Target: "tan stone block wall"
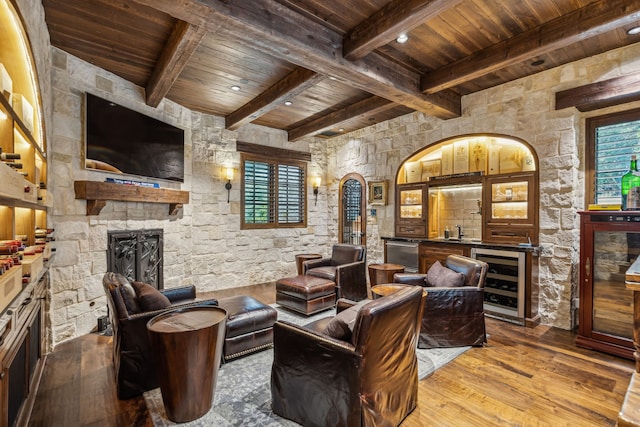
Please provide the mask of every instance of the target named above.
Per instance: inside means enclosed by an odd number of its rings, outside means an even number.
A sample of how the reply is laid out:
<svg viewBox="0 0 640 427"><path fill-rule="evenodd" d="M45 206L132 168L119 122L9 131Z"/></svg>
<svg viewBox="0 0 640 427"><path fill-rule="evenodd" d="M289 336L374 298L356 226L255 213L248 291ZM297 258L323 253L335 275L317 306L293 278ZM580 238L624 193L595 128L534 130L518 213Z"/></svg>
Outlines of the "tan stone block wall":
<svg viewBox="0 0 640 427"><path fill-rule="evenodd" d="M640 43L631 46L560 67L464 97L461 118L443 121L417 112L330 140L328 147L328 175L332 184L331 191L335 194L340 177L351 172L360 172L368 182L386 179L390 182L389 206L377 210L377 218L368 217L368 246L369 262L381 262L383 257L383 243L376 236L394 236L394 183L398 169L404 160L418 150L444 139L471 133L498 133L523 139L533 146L539 160L540 182L540 242L542 249L540 260L540 300L539 309L543 323L566 329L574 328L576 317L574 301L578 294L577 272L579 267L579 220L575 212L584 209L584 121L586 117L639 107L639 102L581 115L574 107L555 111L555 92L640 70ZM329 232L332 237L337 233L337 209L329 211Z"/></svg>

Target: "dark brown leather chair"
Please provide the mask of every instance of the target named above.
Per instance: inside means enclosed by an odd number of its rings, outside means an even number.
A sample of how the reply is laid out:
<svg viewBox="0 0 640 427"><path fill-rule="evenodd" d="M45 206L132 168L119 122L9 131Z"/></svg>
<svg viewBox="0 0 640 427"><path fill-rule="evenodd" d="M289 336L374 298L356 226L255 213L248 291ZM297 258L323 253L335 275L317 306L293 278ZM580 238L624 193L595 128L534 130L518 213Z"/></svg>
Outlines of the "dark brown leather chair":
<svg viewBox="0 0 640 427"><path fill-rule="evenodd" d="M418 382L418 364L416 354L418 323L422 307L422 288L409 286L393 294L372 301L362 302L358 311L353 313L353 329L347 338L339 339L328 335L325 328L334 317L330 317L302 326L279 320L274 326L274 357L271 376L272 409L276 414L306 426L397 426L416 407ZM339 311L344 300L339 300L337 306Z"/></svg>
<svg viewBox="0 0 640 427"><path fill-rule="evenodd" d="M171 306L165 309L141 312L128 280L122 274L107 272L103 278L103 285L105 289L113 333L113 358L116 381L117 396L121 399L126 399L139 395L145 391L159 387L159 381L156 375L146 324L151 318L168 310L196 305L205 304L217 305L217 301L213 299L196 299L196 291L194 286L189 286L159 291L170 300Z"/></svg>
<svg viewBox="0 0 640 427"><path fill-rule="evenodd" d="M310 275L330 280L336 284L336 298L344 298L355 301L359 301L368 298L366 276L366 247L361 245L339 244L334 244L332 250L332 256L329 258L325 258L309 260L303 262L303 271L305 275Z"/></svg>
<svg viewBox="0 0 640 427"><path fill-rule="evenodd" d="M399 283L416 285L427 288L428 295L424 307L418 348L431 348L469 346L482 346L486 341L486 335L484 311L484 288L488 266L485 262L459 255L449 255L446 259L445 266L453 271L464 274L464 285L459 287L440 287L438 283L429 283L427 274L407 273L394 273L394 282Z"/></svg>

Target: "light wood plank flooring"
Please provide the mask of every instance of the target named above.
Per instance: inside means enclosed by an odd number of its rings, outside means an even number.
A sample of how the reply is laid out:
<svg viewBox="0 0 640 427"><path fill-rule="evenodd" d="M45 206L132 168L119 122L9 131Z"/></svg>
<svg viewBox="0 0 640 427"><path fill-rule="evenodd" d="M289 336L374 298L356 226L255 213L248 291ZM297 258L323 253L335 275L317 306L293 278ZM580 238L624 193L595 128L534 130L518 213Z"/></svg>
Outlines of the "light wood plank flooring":
<svg viewBox="0 0 640 427"><path fill-rule="evenodd" d="M487 328L490 335L488 345L482 348L473 348L419 383L419 407L402 423L402 427L449 426L614 426L634 368L633 361L575 347L575 333L545 326L531 329L487 318ZM111 338L95 334L89 334L61 344L49 355L30 421L32 426L151 426L144 399L136 398L121 402L116 398L111 359ZM274 285L258 285L249 287L215 292L216 297L248 293L267 304L275 303Z"/></svg>

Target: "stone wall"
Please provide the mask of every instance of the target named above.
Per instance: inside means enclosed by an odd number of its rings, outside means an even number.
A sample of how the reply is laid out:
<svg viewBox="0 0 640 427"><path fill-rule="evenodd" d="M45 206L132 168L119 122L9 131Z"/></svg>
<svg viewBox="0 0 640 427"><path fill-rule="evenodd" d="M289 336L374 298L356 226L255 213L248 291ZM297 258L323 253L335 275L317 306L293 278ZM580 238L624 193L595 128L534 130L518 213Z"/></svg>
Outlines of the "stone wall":
<svg viewBox="0 0 640 427"><path fill-rule="evenodd" d="M299 143L294 147L288 145L285 132L252 125L244 126L237 132L224 130L224 119L190 111L166 99L156 109L144 105L143 89L52 47L53 119L50 124L52 141L49 153L49 186L55 193L54 205L49 214L49 223L55 230L57 252L52 262L51 274L52 318L55 343L92 331L97 324L96 319L106 313L106 302L101 280L106 270L107 231L156 228L164 229L164 288L194 284L200 292L272 281L295 272L294 254L302 252L327 253L326 197L320 196L317 205L308 203L308 228L257 230L240 230L240 179L239 175L240 155L236 151L236 140L311 152L312 160L308 168L309 175L321 174L326 163L322 146L316 143ZM168 216L168 204L109 202L98 216L86 216L86 201L75 199L73 184L75 180L103 180L109 174L83 169L83 112L85 91L185 129L185 180L183 184L165 183L169 186L190 192L190 202L174 217ZM226 180L222 178L223 166L230 163L236 171L231 192L231 202L227 203Z"/></svg>
<svg viewBox="0 0 640 427"><path fill-rule="evenodd" d="M417 112L332 139L328 145L329 174L334 181L348 172L359 172L368 181L388 180L390 184L389 205L377 210L375 219L368 215L368 253L370 262L381 261L383 252L383 244L376 236L394 236L393 214L394 184L398 168L410 155L427 146L447 138L470 133L497 133L520 138L532 145L538 157L540 174L540 242L543 249L540 259L540 312L542 323L568 329L575 326L576 315L574 305L578 290L577 272L579 261L579 219L575 212L584 209L584 121L586 117L639 107L639 102L581 115L574 107L555 111L555 92L615 77L640 70L640 43L550 70L464 97L462 117L444 121ZM336 232L337 210L331 209L328 223L331 236ZM337 185L332 185L333 194L337 191Z"/></svg>

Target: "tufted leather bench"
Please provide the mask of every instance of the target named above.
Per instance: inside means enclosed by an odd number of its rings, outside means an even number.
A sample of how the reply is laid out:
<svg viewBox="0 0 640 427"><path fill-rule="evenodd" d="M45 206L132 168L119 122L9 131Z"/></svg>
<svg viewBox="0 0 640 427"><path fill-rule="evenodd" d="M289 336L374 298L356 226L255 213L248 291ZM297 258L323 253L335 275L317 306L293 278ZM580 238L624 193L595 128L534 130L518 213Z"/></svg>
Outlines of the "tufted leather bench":
<svg viewBox="0 0 640 427"><path fill-rule="evenodd" d="M306 315L310 315L331 308L335 305L336 297L335 283L328 279L307 275L298 275L298 276L283 278L276 281L276 302L281 305L289 309Z"/></svg>
<svg viewBox="0 0 640 427"><path fill-rule="evenodd" d="M218 305L227 311L226 331L223 350L223 360L227 361L258 351L273 347L273 325L277 319L277 310L249 296L241 295L218 299Z"/></svg>

